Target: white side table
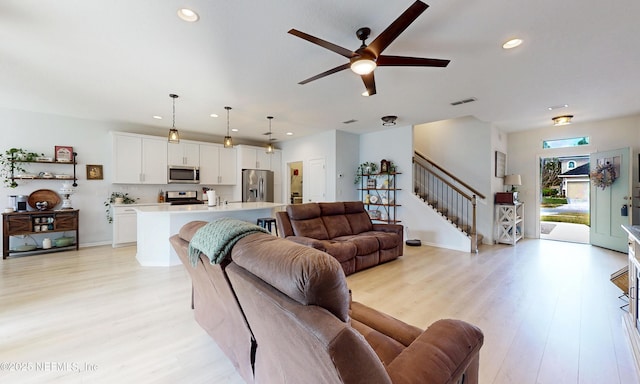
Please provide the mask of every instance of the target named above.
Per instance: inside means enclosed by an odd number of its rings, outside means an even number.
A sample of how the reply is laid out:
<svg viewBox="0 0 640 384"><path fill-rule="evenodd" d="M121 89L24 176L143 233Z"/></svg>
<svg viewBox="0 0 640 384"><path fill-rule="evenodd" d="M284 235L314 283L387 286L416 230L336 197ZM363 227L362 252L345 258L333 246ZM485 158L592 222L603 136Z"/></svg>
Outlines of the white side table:
<svg viewBox="0 0 640 384"><path fill-rule="evenodd" d="M516 203L512 204L495 204L495 234L494 241L497 243L502 243L514 245L518 242L517 241L523 238L524 228L524 203Z"/></svg>

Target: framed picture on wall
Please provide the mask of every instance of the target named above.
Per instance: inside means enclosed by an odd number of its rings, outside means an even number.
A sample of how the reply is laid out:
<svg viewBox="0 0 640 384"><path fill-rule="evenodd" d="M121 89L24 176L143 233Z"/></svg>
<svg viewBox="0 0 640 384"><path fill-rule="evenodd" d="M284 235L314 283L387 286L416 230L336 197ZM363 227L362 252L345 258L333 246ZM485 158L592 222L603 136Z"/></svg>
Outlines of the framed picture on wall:
<svg viewBox="0 0 640 384"><path fill-rule="evenodd" d="M502 178L505 176L506 160L506 154L499 151L495 151L495 177Z"/></svg>
<svg viewBox="0 0 640 384"><path fill-rule="evenodd" d="M101 165L95 165L87 164L86 167L86 171L87 179L90 180L103 180L103 166Z"/></svg>
<svg viewBox="0 0 640 384"><path fill-rule="evenodd" d="M73 147L69 146L55 146L55 161L58 162L70 162L74 161L73 151Z"/></svg>

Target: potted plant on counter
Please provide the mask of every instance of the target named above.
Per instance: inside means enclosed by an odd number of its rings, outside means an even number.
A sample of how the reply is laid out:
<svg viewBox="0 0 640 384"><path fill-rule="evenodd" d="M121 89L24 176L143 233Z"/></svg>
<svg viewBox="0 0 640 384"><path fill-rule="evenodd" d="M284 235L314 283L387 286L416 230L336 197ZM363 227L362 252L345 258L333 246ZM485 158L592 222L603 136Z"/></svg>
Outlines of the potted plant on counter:
<svg viewBox="0 0 640 384"><path fill-rule="evenodd" d="M104 203L105 208L106 216L108 223L113 223L113 218L111 208L111 204L132 204L136 202L139 198L133 198L128 195L128 193L118 192L112 192L110 196Z"/></svg>

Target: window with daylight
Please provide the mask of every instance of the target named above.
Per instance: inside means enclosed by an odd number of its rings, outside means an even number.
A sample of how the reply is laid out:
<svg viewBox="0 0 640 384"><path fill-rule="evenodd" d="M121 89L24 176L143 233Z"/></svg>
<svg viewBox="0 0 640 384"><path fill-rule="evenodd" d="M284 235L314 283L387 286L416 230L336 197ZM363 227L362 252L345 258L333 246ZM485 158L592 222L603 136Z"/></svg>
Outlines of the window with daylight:
<svg viewBox="0 0 640 384"><path fill-rule="evenodd" d="M578 138L559 139L551 140L547 140L543 141L543 146L542 144L543 149L561 148L574 147L581 146L589 144L589 137L576 137Z"/></svg>

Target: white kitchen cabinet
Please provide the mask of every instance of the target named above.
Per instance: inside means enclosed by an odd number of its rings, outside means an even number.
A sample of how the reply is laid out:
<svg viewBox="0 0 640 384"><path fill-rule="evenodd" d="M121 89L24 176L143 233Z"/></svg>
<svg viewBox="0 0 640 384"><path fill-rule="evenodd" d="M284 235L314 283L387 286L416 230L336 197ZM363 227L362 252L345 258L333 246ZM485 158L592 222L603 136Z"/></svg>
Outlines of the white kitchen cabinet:
<svg viewBox="0 0 640 384"><path fill-rule="evenodd" d="M113 234L112 247L116 248L117 247L134 244L137 240L137 225L136 212L131 206L123 205L112 205L113 215Z"/></svg>
<svg viewBox="0 0 640 384"><path fill-rule="evenodd" d="M187 166L199 166L200 162L200 147L199 143L189 142L183 140L178 143L168 143L168 165Z"/></svg>
<svg viewBox="0 0 640 384"><path fill-rule="evenodd" d="M272 156L266 153L266 148L241 145L237 146L238 151L238 155L240 166L240 170L245 169L257 169L270 170L271 157Z"/></svg>
<svg viewBox="0 0 640 384"><path fill-rule="evenodd" d="M235 185L237 182L237 156L235 148L225 148L221 145L211 144L200 144L200 183L212 185Z"/></svg>
<svg viewBox="0 0 640 384"><path fill-rule="evenodd" d="M156 137L132 134L118 133L113 132L113 172L112 183L133 184L167 184L167 139L163 137Z"/></svg>

